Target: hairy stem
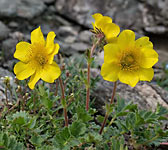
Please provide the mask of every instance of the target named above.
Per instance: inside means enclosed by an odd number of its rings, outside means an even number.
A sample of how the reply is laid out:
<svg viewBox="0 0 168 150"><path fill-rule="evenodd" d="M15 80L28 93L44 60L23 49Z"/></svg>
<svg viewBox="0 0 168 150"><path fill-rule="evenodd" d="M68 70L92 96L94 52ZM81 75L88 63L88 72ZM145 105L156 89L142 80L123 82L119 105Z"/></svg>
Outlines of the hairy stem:
<svg viewBox="0 0 168 150"><path fill-rule="evenodd" d="M114 82L114 85L111 99L110 104L111 106L114 100L115 94L116 92L117 82ZM99 134L102 134L102 132L106 123L107 118L108 120L109 112L107 112L104 119L103 123L99 132Z"/></svg>
<svg viewBox="0 0 168 150"><path fill-rule="evenodd" d="M67 112L67 108L66 104L62 106L64 107L64 110L63 108L64 112L65 126L68 127L68 121ZM64 87L62 81L60 77L59 76L59 81L61 89L62 95L62 101L66 101L65 100Z"/></svg>
<svg viewBox="0 0 168 150"><path fill-rule="evenodd" d="M99 134L102 134L102 132L106 123L106 121L108 118L108 113L106 113L103 123L99 132Z"/></svg>
<svg viewBox="0 0 168 150"><path fill-rule="evenodd" d="M89 108L90 96L90 73L91 61L90 61L95 50L95 49L100 42L101 42L102 38L98 38L97 42L96 43L92 43L94 44L92 45L90 53L88 57L88 61L87 72L87 79L86 94L86 109L88 112Z"/></svg>
<svg viewBox="0 0 168 150"><path fill-rule="evenodd" d="M8 107L8 102L7 89L8 89L6 84L5 91L5 99L7 107Z"/></svg>

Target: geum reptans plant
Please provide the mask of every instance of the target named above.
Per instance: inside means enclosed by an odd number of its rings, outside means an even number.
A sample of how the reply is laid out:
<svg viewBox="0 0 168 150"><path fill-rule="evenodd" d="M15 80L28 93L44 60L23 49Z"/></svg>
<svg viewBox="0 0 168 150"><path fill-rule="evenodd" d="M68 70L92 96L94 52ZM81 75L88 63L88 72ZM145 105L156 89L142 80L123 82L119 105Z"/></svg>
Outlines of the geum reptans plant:
<svg viewBox="0 0 168 150"><path fill-rule="evenodd" d="M23 80L31 76L28 86L31 88L29 89L34 89L35 84L37 83L39 79L41 79L46 82L51 83L53 83L59 76L60 87L61 85L62 97L62 102L64 111L65 125L66 126L68 126L68 119L66 105L65 98L64 89L62 81L60 77L61 71L59 67L54 60L54 56L58 53L59 49L59 45L57 42L55 45L54 40L56 35L52 31L48 33L46 41L45 40L42 32L40 27L38 27L38 28L32 31L31 34L31 44L26 42L19 42L16 46L16 50L14 54L14 57L20 60L14 67L14 73L16 74L16 78L20 80Z"/></svg>
<svg viewBox="0 0 168 150"><path fill-rule="evenodd" d="M119 34L120 30L119 26L113 23L111 18L107 16L103 16L103 15L99 13L95 13L95 14L91 16L94 18L95 22L92 22L93 30L90 31L95 34L96 42L93 42L93 44L89 52L88 57L88 61L87 59L88 65L87 76L86 93L86 108L87 112L89 110L90 92L90 67L93 59L92 57L97 46L101 45L105 43L112 42L116 42L117 35Z"/></svg>
<svg viewBox="0 0 168 150"><path fill-rule="evenodd" d="M27 42L22 41L17 44L16 46L16 50L14 54L14 57L20 60L14 67L14 72L19 80L23 80L29 77L30 77L30 79L28 85L30 89L34 89L35 84L37 83L39 79L41 79L49 83L53 83L55 79L56 79L60 76L61 72L60 68L59 67L53 59L54 59L54 55L58 54L59 49L59 45L54 43L55 36L56 36L54 32L50 32L48 33L46 41L45 40L42 32L41 31L40 27L38 27L38 28L32 31L31 34L31 44Z"/></svg>
<svg viewBox="0 0 168 150"><path fill-rule="evenodd" d="M110 43L104 46L104 63L101 68L101 74L104 79L105 80L109 81L114 82L118 80L133 87L139 82L137 81L151 81L154 75L153 65L157 63L158 61L158 56L157 52L153 49L153 44L150 42L148 37L142 37L136 40L135 39L135 34L133 31L129 30L126 30L122 31L118 38L116 43Z"/></svg>
<svg viewBox="0 0 168 150"><path fill-rule="evenodd" d="M117 82L115 81L119 80L123 83L127 84L133 87L139 82L137 81L151 81L154 75L154 71L152 67L153 65L157 63L158 59L158 55L156 51L153 48L153 44L150 42L148 37L142 37L136 40L135 39L135 34L133 31L129 30L123 30L117 38L115 43L108 43L108 44L104 46L104 63L101 68L101 74L104 80L114 82L114 86L111 99L110 101L110 105L114 104L113 103L116 90ZM99 132L101 134L102 134L104 127L109 116L109 111L107 111L101 128Z"/></svg>

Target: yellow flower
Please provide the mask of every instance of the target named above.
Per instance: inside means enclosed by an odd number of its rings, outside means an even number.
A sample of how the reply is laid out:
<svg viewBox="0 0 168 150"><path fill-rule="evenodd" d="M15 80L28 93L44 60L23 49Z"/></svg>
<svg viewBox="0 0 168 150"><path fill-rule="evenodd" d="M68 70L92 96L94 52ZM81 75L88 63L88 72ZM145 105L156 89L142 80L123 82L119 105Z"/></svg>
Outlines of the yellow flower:
<svg viewBox="0 0 168 150"><path fill-rule="evenodd" d="M61 71L58 65L53 61L54 57L54 55L58 53L59 47L58 43L54 44L55 33L54 32L50 32L48 33L46 41L45 40L41 31L40 27L38 27L38 28L32 31L31 34L31 44L26 42L19 42L16 46L16 50L14 54L14 57L20 60L14 67L14 72L19 80L23 80L31 76L28 86L31 88L29 89L34 89L36 82L40 79L44 80L46 82L53 83L55 79L56 79L60 76L61 72Z"/></svg>
<svg viewBox="0 0 168 150"><path fill-rule="evenodd" d="M120 29L119 26L113 23L112 24L112 20L111 18L107 16L103 16L102 14L98 13L95 14L91 16L95 19L95 23L92 23L92 25L95 31L96 31L96 28L102 31L103 32L108 43L112 42L114 41L116 36L120 33Z"/></svg>
<svg viewBox="0 0 168 150"><path fill-rule="evenodd" d="M119 36L117 42L118 43L111 43L104 46L104 63L102 66L101 70L101 74L105 80L113 82L117 81L119 79L120 81L133 87L136 85L139 80L144 81L151 81L154 75L154 71L153 71L152 67L158 60L158 56L157 52L153 49L153 44L150 42L148 37L142 37L138 39L135 42L135 34L133 31L129 30L124 30Z"/></svg>

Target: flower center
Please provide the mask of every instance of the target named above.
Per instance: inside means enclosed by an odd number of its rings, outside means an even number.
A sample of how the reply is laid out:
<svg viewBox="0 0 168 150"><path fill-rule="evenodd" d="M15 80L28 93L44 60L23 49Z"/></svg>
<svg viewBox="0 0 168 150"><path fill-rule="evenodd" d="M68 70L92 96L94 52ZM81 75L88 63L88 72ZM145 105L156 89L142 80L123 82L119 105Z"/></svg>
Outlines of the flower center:
<svg viewBox="0 0 168 150"><path fill-rule="evenodd" d="M36 64L36 67L44 67L44 65L48 63L48 54L46 53L46 49L45 48L42 44L38 43L36 43L32 44L32 48L31 46L32 51L31 56L33 60L35 66Z"/></svg>
<svg viewBox="0 0 168 150"><path fill-rule="evenodd" d="M136 70L140 67L139 66L136 60L134 55L132 54L125 54L121 57L120 62L121 71L122 70L126 70L131 71Z"/></svg>
<svg viewBox="0 0 168 150"><path fill-rule="evenodd" d="M39 65L44 66L47 62L46 58L42 55L40 54L39 53L36 57L36 61L37 61Z"/></svg>

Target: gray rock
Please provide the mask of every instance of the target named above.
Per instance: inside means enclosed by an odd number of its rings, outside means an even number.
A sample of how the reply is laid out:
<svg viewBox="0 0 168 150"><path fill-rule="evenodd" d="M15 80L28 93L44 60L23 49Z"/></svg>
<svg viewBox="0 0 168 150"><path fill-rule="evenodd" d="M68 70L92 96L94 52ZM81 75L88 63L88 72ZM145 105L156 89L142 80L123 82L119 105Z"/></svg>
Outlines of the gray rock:
<svg viewBox="0 0 168 150"><path fill-rule="evenodd" d="M85 52L89 47L90 49L89 45L81 42L79 42L71 44L70 48L74 51L81 52Z"/></svg>
<svg viewBox="0 0 168 150"><path fill-rule="evenodd" d="M64 41L67 43L74 43L76 40L77 39L76 36L68 36L64 38Z"/></svg>
<svg viewBox="0 0 168 150"><path fill-rule="evenodd" d="M1 0L0 3L0 16L5 17L16 17L16 16L28 19L34 18L34 17L39 15L44 11L46 7L43 1L39 0Z"/></svg>
<svg viewBox="0 0 168 150"><path fill-rule="evenodd" d="M15 39L13 39L9 38L11 39L6 39L6 40L2 42L2 48L4 59L7 60L13 59L13 55L16 48L16 45L18 41Z"/></svg>
<svg viewBox="0 0 168 150"><path fill-rule="evenodd" d="M55 2L55 0L42 0L43 2L47 4L51 4Z"/></svg>
<svg viewBox="0 0 168 150"><path fill-rule="evenodd" d="M66 26L70 26L72 24L64 18L58 15L56 15L55 14L54 19L61 24Z"/></svg>
<svg viewBox="0 0 168 150"><path fill-rule="evenodd" d="M9 77L14 77L14 75L12 73L5 69L1 67L0 68L0 77L11 76Z"/></svg>
<svg viewBox="0 0 168 150"><path fill-rule="evenodd" d="M133 88L125 84L118 82L117 85L116 96L115 98L119 97L124 99L126 103L129 103L131 101L135 104L137 104L139 108L145 110L149 110L147 109L154 111L156 108L158 103L167 108L168 108L168 102L167 100L168 96L168 92L165 90L164 90L157 85L151 83L143 82L139 83ZM102 106L104 106L106 102L110 102L111 94L112 94L113 84L112 82L108 82L104 80L101 77L101 79L97 84L96 88L94 91L93 96L97 99L95 100L96 104L96 107L103 113L105 113L103 109L102 110Z"/></svg>
<svg viewBox="0 0 168 150"><path fill-rule="evenodd" d="M146 0L148 1L140 0L112 0L114 1L106 0L101 1L87 0L67 0L69 1L61 0L57 0L55 5L56 9L56 11L77 23L84 25L84 26L92 28L91 21L92 23L93 19L91 15L98 12L108 16L112 17L113 21L114 22L120 25L120 27L132 29L139 32L140 33L144 33L144 29L148 29L151 27L155 27L162 26L166 28L164 31L161 29L154 31L156 30L150 30L153 34L158 34L162 31L167 34L168 34L167 29L168 31L168 1L166 0Z"/></svg>
<svg viewBox="0 0 168 150"><path fill-rule="evenodd" d="M38 1L36 0L37 1L33 0L21 0L21 1L18 6L17 9L17 16L29 19L31 19L35 17L40 15L45 9L46 8L43 2L39 0Z"/></svg>
<svg viewBox="0 0 168 150"><path fill-rule="evenodd" d="M1 77L3 77L7 76L11 77L11 79L10 83L12 88L16 86L13 81L14 79L14 75L10 72L7 70L0 67L0 102L0 106L2 106L6 98L5 93L5 86L3 82L3 79ZM9 91L7 93L8 97L8 101L12 101L11 95Z"/></svg>
<svg viewBox="0 0 168 150"><path fill-rule="evenodd" d="M13 69L14 65L19 61L15 59L13 59L11 60L6 61L3 63L3 67L7 69L12 72L13 72Z"/></svg>
<svg viewBox="0 0 168 150"><path fill-rule="evenodd" d="M10 31L8 27L2 22L0 20L0 40L2 40L8 37Z"/></svg>
<svg viewBox="0 0 168 150"><path fill-rule="evenodd" d="M64 55L70 56L71 55L74 53L71 49L70 46L70 44L60 41L57 40L56 42L60 45L60 49L59 52L60 52Z"/></svg>
<svg viewBox="0 0 168 150"><path fill-rule="evenodd" d="M11 28L17 28L19 25L17 22L13 21L12 21L7 25Z"/></svg>
<svg viewBox="0 0 168 150"><path fill-rule="evenodd" d="M167 32L168 32L168 28L167 28L164 26L157 26L151 27L153 26L149 27L145 27L145 31L150 33L157 34L163 34Z"/></svg>
<svg viewBox="0 0 168 150"><path fill-rule="evenodd" d="M40 25L42 31L45 36L51 31L52 31L50 25L45 23L44 23Z"/></svg>
<svg viewBox="0 0 168 150"><path fill-rule="evenodd" d="M17 5L19 1L20 0L1 0L0 3L0 16L5 17L11 17L16 16L17 9Z"/></svg>
<svg viewBox="0 0 168 150"><path fill-rule="evenodd" d="M92 34L93 35L90 31L86 30L79 33L79 41L88 42L86 43L90 42L91 38Z"/></svg>
<svg viewBox="0 0 168 150"><path fill-rule="evenodd" d="M61 26L60 28L59 26L58 32L59 36L64 37L66 37L70 35L71 36L77 36L78 32L78 29L71 26Z"/></svg>
<svg viewBox="0 0 168 150"><path fill-rule="evenodd" d="M64 54L68 56L73 55L77 53L85 52L88 48L89 48L91 47L87 44L81 42L77 42L70 44L72 43L67 43L59 41L59 43L57 40L57 42L60 46L60 51L63 55Z"/></svg>

